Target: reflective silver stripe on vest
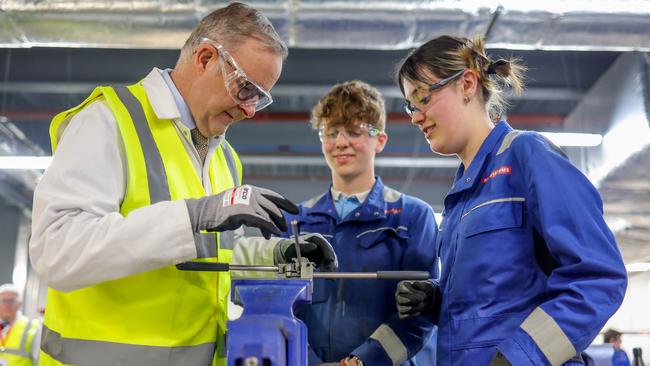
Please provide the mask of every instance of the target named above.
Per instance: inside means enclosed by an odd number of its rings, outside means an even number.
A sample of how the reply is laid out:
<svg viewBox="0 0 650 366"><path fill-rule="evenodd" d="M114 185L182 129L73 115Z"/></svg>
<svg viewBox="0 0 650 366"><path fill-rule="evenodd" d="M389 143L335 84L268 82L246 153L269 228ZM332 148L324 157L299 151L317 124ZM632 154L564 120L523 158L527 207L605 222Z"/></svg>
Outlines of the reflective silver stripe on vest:
<svg viewBox="0 0 650 366"><path fill-rule="evenodd" d="M31 356L32 355L27 352L27 341L29 333L30 332L33 321L33 319L30 319L27 324L22 336L20 346L19 348L21 352L24 352L24 357L30 358L31 360Z"/></svg>
<svg viewBox="0 0 650 366"><path fill-rule="evenodd" d="M227 231L223 232L219 232L219 248L221 249L225 249L232 250L234 247L235 236L234 231Z"/></svg>
<svg viewBox="0 0 650 366"><path fill-rule="evenodd" d="M137 98L124 86L116 86L114 89L119 98L123 103L132 119L143 151L147 174L150 199L152 204L163 201L168 201L171 199L166 174L160 153L154 140L145 115L141 104Z"/></svg>
<svg viewBox="0 0 650 366"><path fill-rule="evenodd" d="M370 338L377 340L391 360L393 365L399 365L405 362L408 358L408 353L407 349L401 340L389 326L382 324L377 330L370 335Z"/></svg>
<svg viewBox="0 0 650 366"><path fill-rule="evenodd" d="M213 258L217 256L217 249L216 236L212 233L194 233L194 239L197 252L197 258Z"/></svg>
<svg viewBox="0 0 650 366"><path fill-rule="evenodd" d="M224 140L221 146L227 164L235 186L240 186L242 182L239 182L239 176L236 163L232 152L230 144L225 140Z"/></svg>
<svg viewBox="0 0 650 366"><path fill-rule="evenodd" d="M33 321L34 320L30 319L27 324L22 336L20 344L18 349L11 348L0 351L0 354L5 353L14 355L25 358L32 359L31 353L27 352L26 345L27 347L27 340L31 326Z"/></svg>
<svg viewBox="0 0 650 366"><path fill-rule="evenodd" d="M231 149L230 145L225 139L221 145L221 146L230 174L233 180L234 186L240 186L239 176L235 159ZM228 231L224 232L219 232L219 247L222 249L227 249L232 250L234 247L234 242L235 240L233 231Z"/></svg>
<svg viewBox="0 0 650 366"><path fill-rule="evenodd" d="M537 307L524 321L520 326L533 340L548 360L550 364L554 366L562 364L576 355L576 350L571 342L564 332L552 317L545 312L542 308Z"/></svg>
<svg viewBox="0 0 650 366"><path fill-rule="evenodd" d="M65 364L81 366L160 366L164 365L171 366L180 365L211 366L217 341L194 346L170 347L148 346L109 342L64 338L58 333L43 325L43 338L41 344L41 350L57 361Z"/></svg>
<svg viewBox="0 0 650 366"><path fill-rule="evenodd" d="M521 132L516 130L512 130L514 131L509 132L504 138L496 154L497 156L501 154L509 148L511 144L514 140Z"/></svg>
<svg viewBox="0 0 650 366"><path fill-rule="evenodd" d="M9 354L15 355L21 357L23 357L31 359L31 355L25 352L20 350L10 349L5 349L2 351L0 351L0 355L4 353Z"/></svg>

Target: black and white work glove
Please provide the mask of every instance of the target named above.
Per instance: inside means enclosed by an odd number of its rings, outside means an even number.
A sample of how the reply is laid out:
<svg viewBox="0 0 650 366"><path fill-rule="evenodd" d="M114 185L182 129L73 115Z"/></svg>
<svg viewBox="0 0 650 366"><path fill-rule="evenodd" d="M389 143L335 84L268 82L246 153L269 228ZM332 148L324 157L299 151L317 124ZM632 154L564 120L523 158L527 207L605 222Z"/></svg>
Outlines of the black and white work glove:
<svg viewBox="0 0 650 366"><path fill-rule="evenodd" d="M185 199L187 205L192 226L196 233L202 230L211 231L227 231L236 229L243 225L259 228L266 239L270 238L272 234L280 234L288 229L281 209L296 215L299 211L295 204L277 193L270 190L249 185L244 185L227 190L215 195L206 196L196 199Z"/></svg>
<svg viewBox="0 0 650 366"><path fill-rule="evenodd" d="M317 233L304 234L299 236L300 248L301 256L308 258L309 261L314 263L322 272L334 272L338 270L338 264L337 257L331 244L321 235ZM286 238L278 241L274 248L274 264L289 263L292 259L297 257L295 245L295 238Z"/></svg>
<svg viewBox="0 0 650 366"><path fill-rule="evenodd" d="M399 282L396 291L396 299L399 318L404 319L422 315L423 316L432 316L437 318L440 306L439 287L437 280L423 280L417 281L405 280Z"/></svg>

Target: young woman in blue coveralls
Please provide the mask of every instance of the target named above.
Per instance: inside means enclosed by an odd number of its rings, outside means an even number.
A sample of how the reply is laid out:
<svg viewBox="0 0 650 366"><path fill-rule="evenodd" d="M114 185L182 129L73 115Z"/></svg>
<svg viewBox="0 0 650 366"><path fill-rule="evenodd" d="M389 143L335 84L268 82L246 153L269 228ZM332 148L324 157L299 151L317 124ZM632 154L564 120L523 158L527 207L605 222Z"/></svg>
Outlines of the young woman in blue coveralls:
<svg viewBox="0 0 650 366"><path fill-rule="evenodd" d="M374 172L375 155L383 150L388 138L384 131L386 119L383 99L378 90L358 80L335 85L312 110L312 127L317 129L322 143L322 152L332 173L332 184L326 192L299 205L300 214L287 216L287 220L297 219L302 234L319 233L331 243L338 257L339 271L424 270L433 273L437 229L432 209L423 201L401 193L385 185ZM310 350L309 365L409 365L413 356L421 349L433 327L431 320L425 317L416 317L406 320L399 319L394 298L397 281L340 279L314 281L313 303L298 310L298 317L305 321L308 328ZM275 256L283 252L280 244Z"/></svg>
<svg viewBox="0 0 650 366"><path fill-rule="evenodd" d="M521 90L522 67L513 60L492 60L486 53L482 39L441 36L421 45L403 61L398 70L397 79L406 100L406 110L436 153L458 156L462 162L456 174L455 182L445 198L443 216L437 241L437 252L441 258L441 281L426 281L410 284L402 281L398 286L397 301L401 316L429 315L438 326L437 365L581 365L580 354L591 342L608 319L621 304L627 283L626 272L613 235L604 222L601 197L587 178L567 160L560 149L535 132L513 130L505 120L500 120L503 108L499 85L510 84L516 92Z"/></svg>

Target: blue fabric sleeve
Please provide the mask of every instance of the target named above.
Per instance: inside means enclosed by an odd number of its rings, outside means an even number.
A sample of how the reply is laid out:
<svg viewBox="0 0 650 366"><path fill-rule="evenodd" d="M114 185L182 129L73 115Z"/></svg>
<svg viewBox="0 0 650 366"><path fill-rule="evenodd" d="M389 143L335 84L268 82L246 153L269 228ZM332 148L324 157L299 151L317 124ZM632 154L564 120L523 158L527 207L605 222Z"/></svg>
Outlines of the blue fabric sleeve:
<svg viewBox="0 0 650 366"><path fill-rule="evenodd" d="M565 158L558 154L543 137L535 133L523 133L514 140L509 153L514 155L514 163L524 176L527 217L543 238L557 266L550 274L547 281L548 300L539 306L559 327L578 353L585 349L597 335L600 330L621 304L627 285L627 277L624 265L613 234L604 222L602 202L598 192L585 176ZM548 365L549 361L530 335L520 327L511 338L505 340L497 347L514 365Z"/></svg>
<svg viewBox="0 0 650 366"><path fill-rule="evenodd" d="M405 219L403 225L407 227L409 236L401 266L401 270L423 270L428 271L435 276L434 263L437 258L435 244L437 232L437 227L432 209L425 203L412 197L404 195L405 203L403 213ZM417 317L400 321L396 312L382 325L389 326L407 350L408 358L413 357L426 343L433 328L433 320L423 317ZM369 338L351 353L361 359L365 364L375 366L394 365L386 352L377 340Z"/></svg>

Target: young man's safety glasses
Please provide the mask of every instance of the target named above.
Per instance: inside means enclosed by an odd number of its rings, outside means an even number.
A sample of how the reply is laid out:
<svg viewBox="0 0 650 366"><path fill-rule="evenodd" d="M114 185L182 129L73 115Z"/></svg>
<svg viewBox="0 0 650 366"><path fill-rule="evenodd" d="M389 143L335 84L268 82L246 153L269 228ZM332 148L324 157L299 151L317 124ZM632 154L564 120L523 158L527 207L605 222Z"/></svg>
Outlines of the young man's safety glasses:
<svg viewBox="0 0 650 366"><path fill-rule="evenodd" d="M321 127L318 130L320 142L332 143L335 142L341 133L347 141L356 142L364 139L368 137L374 137L380 134L381 130L374 126L367 123L362 123L351 126Z"/></svg>
<svg viewBox="0 0 650 366"><path fill-rule="evenodd" d="M255 111L261 110L270 105L273 101L270 93L253 81L249 79L241 68L237 64L234 59L225 49L221 44L208 38L201 38L200 42L209 44L215 47L220 56L220 66L224 80L225 86L228 93L231 97L238 105L247 106L255 106Z"/></svg>

